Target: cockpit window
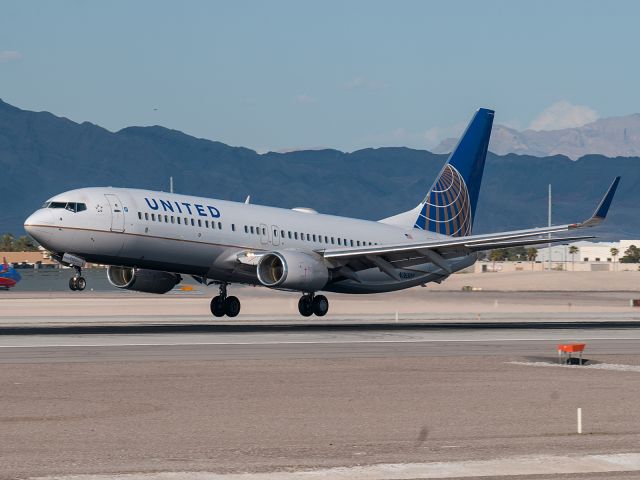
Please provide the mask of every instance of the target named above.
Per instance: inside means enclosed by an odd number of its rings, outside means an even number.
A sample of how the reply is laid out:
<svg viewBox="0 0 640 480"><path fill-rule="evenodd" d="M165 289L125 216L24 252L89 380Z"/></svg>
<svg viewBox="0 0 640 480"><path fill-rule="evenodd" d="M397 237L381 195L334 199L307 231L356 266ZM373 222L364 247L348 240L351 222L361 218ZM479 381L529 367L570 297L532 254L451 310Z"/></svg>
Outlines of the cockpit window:
<svg viewBox="0 0 640 480"><path fill-rule="evenodd" d="M82 203L72 202L46 202L42 208L52 208L56 209L63 208L74 213L84 211L87 209L86 204Z"/></svg>

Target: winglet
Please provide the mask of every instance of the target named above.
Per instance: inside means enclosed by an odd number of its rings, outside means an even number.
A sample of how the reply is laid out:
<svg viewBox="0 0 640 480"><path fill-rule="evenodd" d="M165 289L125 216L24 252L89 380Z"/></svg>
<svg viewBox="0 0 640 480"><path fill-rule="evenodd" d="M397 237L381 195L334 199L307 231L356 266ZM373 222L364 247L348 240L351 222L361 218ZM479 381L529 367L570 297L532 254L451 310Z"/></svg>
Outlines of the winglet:
<svg viewBox="0 0 640 480"><path fill-rule="evenodd" d="M620 180L620 176L617 176L611 185L603 198L599 204L591 218L590 218L578 226L581 227L590 227L598 225L606 218L609 209L618 186Z"/></svg>

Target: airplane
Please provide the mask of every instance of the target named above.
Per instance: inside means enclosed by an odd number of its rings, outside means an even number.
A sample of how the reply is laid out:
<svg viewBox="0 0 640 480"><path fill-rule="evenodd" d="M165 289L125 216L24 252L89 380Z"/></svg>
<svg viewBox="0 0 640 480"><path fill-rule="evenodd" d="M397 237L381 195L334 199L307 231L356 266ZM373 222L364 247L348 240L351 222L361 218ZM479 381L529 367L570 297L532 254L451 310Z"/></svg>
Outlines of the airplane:
<svg viewBox="0 0 640 480"><path fill-rule="evenodd" d="M0 266L0 288L8 290L16 285L21 279L21 275L10 265L8 263L5 257L3 257L3 262Z"/></svg>
<svg viewBox="0 0 640 480"><path fill-rule="evenodd" d="M479 108L424 199L415 208L378 221L371 221L321 214L310 208L285 209L156 191L106 187L84 188L64 192L49 199L24 222L25 230L61 263L75 268L75 274L69 281L70 290L85 290L86 284L81 271L87 262L108 265L107 278L117 288L160 294L168 292L188 274L204 285L218 285L220 293L211 300L210 311L216 317L237 317L241 306L238 298L227 294L229 284L247 284L301 293L297 308L302 316L323 316L329 311L329 300L319 292L366 294L395 291L433 282L440 283L453 273L474 264L480 251L496 248L573 241L594 236L551 236L555 234L598 225L605 219L620 179L616 177L592 216L584 222L498 233L474 235L472 230L494 115L492 110Z"/></svg>

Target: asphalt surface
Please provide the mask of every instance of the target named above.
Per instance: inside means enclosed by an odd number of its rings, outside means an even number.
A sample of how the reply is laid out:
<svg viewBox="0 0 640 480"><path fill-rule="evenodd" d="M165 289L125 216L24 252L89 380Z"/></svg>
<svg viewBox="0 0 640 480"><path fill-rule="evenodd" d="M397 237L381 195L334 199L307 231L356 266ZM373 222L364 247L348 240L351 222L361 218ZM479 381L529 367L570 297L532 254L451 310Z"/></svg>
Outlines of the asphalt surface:
<svg viewBox="0 0 640 480"><path fill-rule="evenodd" d="M309 358L447 356L490 356L495 355L554 356L558 343L587 342L587 355L632 354L640 353L640 328L542 329L510 329L503 325L498 328L459 324L454 326L443 325L438 328L410 325L410 329L394 325L381 328L377 325L357 328L343 328L310 326L284 327L272 331L269 327L250 326L241 330L222 328L216 333L112 334L78 334L73 327L69 333L59 328L56 335L0 335L0 363L53 361L64 362L126 361L155 359L174 360L201 360ZM166 330L161 326L158 331Z"/></svg>
<svg viewBox="0 0 640 480"><path fill-rule="evenodd" d="M46 321L0 327L0 478L26 478L34 476L103 475L102 480L138 473L146 480L155 472L211 472L223 476L245 472L241 480L279 479L278 473L346 467L344 478L390 478L385 468L361 471L359 467L390 463L396 478L462 478L456 472L469 472L469 462L488 462L482 471L508 478L558 478L548 472L565 473L567 478L631 478L640 473L638 458L640 439L640 404L637 400L640 381L640 329L636 321L610 312L561 323L500 316L499 321L467 322L448 317L446 322L359 321L351 317L318 323L283 323L278 317L251 324L200 324L182 316L179 323L154 323L154 318L115 318L116 324L104 325L78 317L64 324L47 325ZM585 366L557 366L556 344L570 342L586 342ZM584 411L584 434L576 434L576 407ZM167 478L206 479L196 473L177 473ZM592 459L604 455L614 459L603 466ZM316 478L337 478L331 469Z"/></svg>

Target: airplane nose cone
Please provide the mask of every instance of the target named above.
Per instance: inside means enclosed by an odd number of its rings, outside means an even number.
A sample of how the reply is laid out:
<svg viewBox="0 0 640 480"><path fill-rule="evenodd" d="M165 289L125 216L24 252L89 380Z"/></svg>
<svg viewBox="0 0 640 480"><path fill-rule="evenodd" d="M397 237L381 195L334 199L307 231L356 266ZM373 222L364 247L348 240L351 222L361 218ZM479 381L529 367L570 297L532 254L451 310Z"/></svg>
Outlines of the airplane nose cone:
<svg viewBox="0 0 640 480"><path fill-rule="evenodd" d="M37 241L42 244L50 237L51 233L49 227L54 225L54 217L51 211L44 209L40 209L27 218L24 223L24 228L28 234L34 238Z"/></svg>

